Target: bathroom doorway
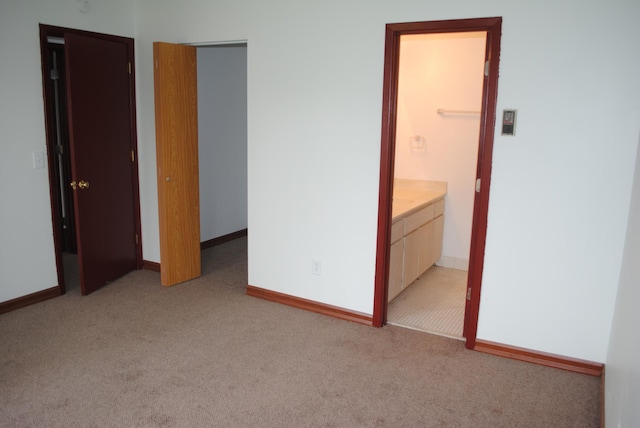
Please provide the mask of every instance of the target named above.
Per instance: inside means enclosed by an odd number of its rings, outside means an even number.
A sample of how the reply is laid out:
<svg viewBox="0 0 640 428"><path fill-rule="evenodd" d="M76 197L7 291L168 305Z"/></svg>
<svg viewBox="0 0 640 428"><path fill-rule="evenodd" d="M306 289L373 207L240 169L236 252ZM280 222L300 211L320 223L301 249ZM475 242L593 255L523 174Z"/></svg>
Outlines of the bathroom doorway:
<svg viewBox="0 0 640 428"><path fill-rule="evenodd" d="M485 246L495 119L502 17L390 24L386 25L381 144L381 160L379 198L378 237L376 252L376 271L373 318L373 325L379 327L387 323L388 296L392 227L392 198L394 187L394 179L396 136L396 128L398 117L398 96L400 45L401 36L409 35L477 32L485 32L486 36L479 130L473 209L466 294L463 336L467 339L465 345L469 350L475 347Z"/></svg>
<svg viewBox="0 0 640 428"><path fill-rule="evenodd" d="M444 195L444 210L433 219L438 233L429 235L427 239L437 240L438 254L432 256L427 265L418 270L418 278L414 280L406 275L397 277L401 282L389 296L387 323L440 335L462 339L473 210L485 57L486 31L400 35L400 44L394 173L393 224L404 221L404 216L411 218L411 209L402 213L401 205L408 194L416 201L411 207L424 202L419 195L431 197L431 193L421 193L419 189L435 189L440 186ZM410 249L405 247L404 256L406 261ZM392 243L392 248L399 248L402 243Z"/></svg>

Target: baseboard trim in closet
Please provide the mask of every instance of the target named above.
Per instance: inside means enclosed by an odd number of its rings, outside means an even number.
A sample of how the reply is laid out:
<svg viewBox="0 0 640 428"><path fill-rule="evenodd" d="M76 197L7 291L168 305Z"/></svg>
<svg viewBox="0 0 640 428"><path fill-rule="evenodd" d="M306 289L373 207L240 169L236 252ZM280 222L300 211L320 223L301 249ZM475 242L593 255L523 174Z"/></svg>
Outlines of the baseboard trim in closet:
<svg viewBox="0 0 640 428"><path fill-rule="evenodd" d="M605 364L566 357L515 347L509 346L487 341L477 340L473 349L480 352L532 363L595 376L602 376Z"/></svg>
<svg viewBox="0 0 640 428"><path fill-rule="evenodd" d="M205 241L200 243L201 249L204 249L219 245L229 241L237 239L242 237L247 236L247 228L225 235Z"/></svg>
<svg viewBox="0 0 640 428"><path fill-rule="evenodd" d="M247 285L246 291L246 295L263 299L279 303L297 308L325 315L366 325L372 325L372 316L358 312L345 309L313 301L261 288L249 285Z"/></svg>

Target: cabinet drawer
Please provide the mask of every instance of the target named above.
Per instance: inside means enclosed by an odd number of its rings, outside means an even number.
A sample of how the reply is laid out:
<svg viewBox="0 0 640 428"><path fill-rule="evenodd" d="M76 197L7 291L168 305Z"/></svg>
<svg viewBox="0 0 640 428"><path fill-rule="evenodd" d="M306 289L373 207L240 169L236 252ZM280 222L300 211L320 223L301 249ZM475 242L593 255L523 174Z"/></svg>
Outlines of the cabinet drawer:
<svg viewBox="0 0 640 428"><path fill-rule="evenodd" d="M434 204L434 217L437 217L443 214L444 214L444 203L445 203L444 199L442 199Z"/></svg>
<svg viewBox="0 0 640 428"><path fill-rule="evenodd" d="M430 204L417 212L411 215L405 219L405 227L404 234L406 235L415 230L421 226L425 224L434 218L434 204Z"/></svg>
<svg viewBox="0 0 640 428"><path fill-rule="evenodd" d="M404 229L405 219L402 219L392 224L391 231L391 242L392 244L397 241L403 238L404 234Z"/></svg>

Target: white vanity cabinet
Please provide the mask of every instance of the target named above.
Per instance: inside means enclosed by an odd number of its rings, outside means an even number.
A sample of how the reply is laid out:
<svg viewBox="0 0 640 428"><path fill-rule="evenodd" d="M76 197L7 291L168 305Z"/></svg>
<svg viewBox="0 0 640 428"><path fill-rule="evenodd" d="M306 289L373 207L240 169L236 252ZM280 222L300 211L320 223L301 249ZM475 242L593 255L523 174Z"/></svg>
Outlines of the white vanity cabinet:
<svg viewBox="0 0 640 428"><path fill-rule="evenodd" d="M435 208L435 217L433 221L433 232L431 261L430 265L432 265L442 257L443 242L444 228L444 200L440 200L442 201L437 202Z"/></svg>
<svg viewBox="0 0 640 428"><path fill-rule="evenodd" d="M394 297L402 291L403 266L404 246L404 221L398 221L392 224L391 235L390 260L388 294L389 296L393 295Z"/></svg>
<svg viewBox="0 0 640 428"><path fill-rule="evenodd" d="M416 211L405 216L401 215L395 218L392 227L391 240L388 297L389 302L406 288L435 263L442 256L442 245L444 225L444 199L439 199L420 208Z"/></svg>

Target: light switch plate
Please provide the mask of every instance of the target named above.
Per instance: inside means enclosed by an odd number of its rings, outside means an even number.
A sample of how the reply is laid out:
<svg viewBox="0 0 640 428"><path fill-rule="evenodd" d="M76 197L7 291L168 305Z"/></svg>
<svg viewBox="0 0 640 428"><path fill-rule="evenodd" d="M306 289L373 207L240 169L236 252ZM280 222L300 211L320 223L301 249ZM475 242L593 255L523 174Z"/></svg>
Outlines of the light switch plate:
<svg viewBox="0 0 640 428"><path fill-rule="evenodd" d="M517 111L516 109L503 109L502 128L502 135L513 136L515 135L515 131Z"/></svg>
<svg viewBox="0 0 640 428"><path fill-rule="evenodd" d="M40 151L37 151L32 153L33 159L33 168L36 169L41 169L45 167L45 153Z"/></svg>

